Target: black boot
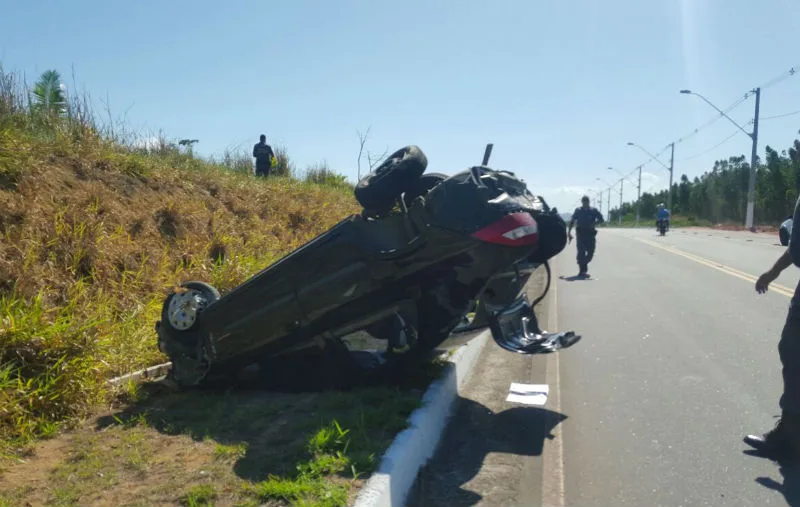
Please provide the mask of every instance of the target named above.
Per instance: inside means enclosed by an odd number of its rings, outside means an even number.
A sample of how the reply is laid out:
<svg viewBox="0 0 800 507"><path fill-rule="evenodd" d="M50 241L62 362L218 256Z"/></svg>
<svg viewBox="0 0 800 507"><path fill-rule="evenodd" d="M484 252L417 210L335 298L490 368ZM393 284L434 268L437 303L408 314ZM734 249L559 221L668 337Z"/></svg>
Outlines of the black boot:
<svg viewBox="0 0 800 507"><path fill-rule="evenodd" d="M763 455L771 459L780 460L790 460L798 456L798 451L800 451L800 415L791 413L784 412L781 418L773 429L762 435L748 435L744 438L744 442L753 447Z"/></svg>

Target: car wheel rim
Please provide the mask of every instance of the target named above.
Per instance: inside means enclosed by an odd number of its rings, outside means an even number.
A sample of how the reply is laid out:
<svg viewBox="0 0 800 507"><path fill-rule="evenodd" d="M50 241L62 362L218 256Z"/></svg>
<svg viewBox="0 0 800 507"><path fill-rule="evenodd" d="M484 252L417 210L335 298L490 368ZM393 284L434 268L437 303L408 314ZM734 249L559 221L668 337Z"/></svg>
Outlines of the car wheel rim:
<svg viewBox="0 0 800 507"><path fill-rule="evenodd" d="M169 322L172 327L178 330L186 330L195 324L198 314L206 305L207 300L201 292L193 289L190 289L181 293L175 294L170 302L168 310Z"/></svg>

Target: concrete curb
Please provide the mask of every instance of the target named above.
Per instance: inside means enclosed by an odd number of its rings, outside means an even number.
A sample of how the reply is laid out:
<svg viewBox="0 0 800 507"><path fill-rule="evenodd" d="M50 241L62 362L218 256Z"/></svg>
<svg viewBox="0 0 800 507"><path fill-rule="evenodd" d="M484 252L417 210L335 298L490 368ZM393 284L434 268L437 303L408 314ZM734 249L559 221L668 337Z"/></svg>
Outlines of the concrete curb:
<svg viewBox="0 0 800 507"><path fill-rule="evenodd" d="M403 506L420 470L432 456L443 433L455 401L490 336L489 330L485 330L466 344L457 349L448 361L452 364L440 378L431 384L424 395L422 401L423 405L409 416L409 427L397 435L383 456L378 469L370 478L356 497L354 507L398 507Z"/></svg>
<svg viewBox="0 0 800 507"><path fill-rule="evenodd" d="M115 387L123 383L131 381L136 382L161 377L167 374L172 363L171 362L167 362L130 373L110 379L107 382Z"/></svg>

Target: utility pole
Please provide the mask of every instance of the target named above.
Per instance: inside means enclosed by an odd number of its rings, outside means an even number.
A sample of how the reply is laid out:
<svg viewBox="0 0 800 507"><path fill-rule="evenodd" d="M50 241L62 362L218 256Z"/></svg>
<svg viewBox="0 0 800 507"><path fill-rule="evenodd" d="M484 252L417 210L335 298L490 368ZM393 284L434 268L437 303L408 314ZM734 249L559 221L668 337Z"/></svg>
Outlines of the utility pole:
<svg viewBox="0 0 800 507"><path fill-rule="evenodd" d="M669 173L670 173L668 195L668 202L667 206L671 214L672 212L672 196L673 180L674 158L674 147L675 143L673 141L671 144L671 155Z"/></svg>
<svg viewBox="0 0 800 507"><path fill-rule="evenodd" d="M748 197L746 217L746 228L755 233L754 218L755 190L756 176L757 148L758 124L759 118L760 96L760 88L756 88L752 91L756 94L754 121L754 128L752 133L748 132L725 113L703 96L690 90L681 90L680 93L685 94L696 95L704 101L741 130L745 134L752 139L752 146L750 172L748 186Z"/></svg>
<svg viewBox="0 0 800 507"><path fill-rule="evenodd" d="M637 195L637 199L636 222L636 226L639 227L640 217L640 213L641 201L640 203L641 195L641 182L642 164L638 168L638 176Z"/></svg>
<svg viewBox="0 0 800 507"><path fill-rule="evenodd" d="M623 194L623 186L624 178L621 178L620 183L620 202L618 218L618 222L621 227L622 224L622 216Z"/></svg>
<svg viewBox="0 0 800 507"><path fill-rule="evenodd" d="M611 211L610 201L611 195L611 188L610 186L607 192L607 199L608 203L607 212L609 216L609 222L611 219L610 213Z"/></svg>
<svg viewBox="0 0 800 507"><path fill-rule="evenodd" d="M597 199L599 211L601 214L602 216L602 196L603 192L601 190L598 195L598 199Z"/></svg>
<svg viewBox="0 0 800 507"><path fill-rule="evenodd" d="M758 126L759 120L760 92L760 88L755 88L756 97L755 102L754 125L753 132L751 136L752 140L752 146L750 172L748 186L748 199L746 219L746 226L751 232L755 232L754 219L754 209L755 193L756 173L757 151Z"/></svg>

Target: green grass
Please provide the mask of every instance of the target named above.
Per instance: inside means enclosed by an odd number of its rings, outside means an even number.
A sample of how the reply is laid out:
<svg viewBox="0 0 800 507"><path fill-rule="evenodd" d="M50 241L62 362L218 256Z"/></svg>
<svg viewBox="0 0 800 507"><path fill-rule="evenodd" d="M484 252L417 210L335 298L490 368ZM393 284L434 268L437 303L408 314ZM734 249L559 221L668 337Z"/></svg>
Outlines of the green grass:
<svg viewBox="0 0 800 507"><path fill-rule="evenodd" d="M215 489L211 484L202 484L191 488L183 497L181 503L186 507L214 507L214 501L217 496Z"/></svg>
<svg viewBox="0 0 800 507"><path fill-rule="evenodd" d="M219 459L225 460L236 459L243 457L246 454L248 445L244 442L231 445L217 444L214 450L214 456Z"/></svg>
<svg viewBox="0 0 800 507"><path fill-rule="evenodd" d="M675 228L686 227L709 227L713 225L710 221L703 219L698 219L693 216L674 215L671 220L671 227ZM621 227L626 228L630 228L637 227L636 222L635 215L627 215L623 217ZM655 218L648 218L640 217L640 221L638 227L645 228L651 228L655 231ZM610 220L604 227L620 227L618 220Z"/></svg>
<svg viewBox="0 0 800 507"><path fill-rule="evenodd" d="M281 394L244 392L203 392L171 393L156 385L140 388L151 392L117 412L100 417L73 431L53 437L61 442L57 455L48 454L46 449L35 452L22 463L10 466L9 473L17 473L11 481L0 482L0 498L15 506L24 500L37 504L65 506L124 505L264 505L343 507L351 500L361 482L373 472L397 433L407 427L409 414L421 404L422 391L416 388L376 387L340 392ZM441 369L425 367L409 372L416 382L428 384ZM28 475L47 474L44 482L27 482Z"/></svg>
<svg viewBox="0 0 800 507"><path fill-rule="evenodd" d="M43 113L26 102L28 95L16 77L0 69L0 370L0 457L18 455L34 439L53 436L63 425L70 425L113 397L104 380L167 360L157 349L153 327L166 293L177 284L193 278L211 282L224 293L359 209L352 193L352 185L323 165L298 174L284 150L278 150L278 176L260 180L245 172L250 159L229 157L220 161L199 159L165 140L153 151L136 147L124 128L98 125L82 97L73 97L66 116Z"/></svg>

